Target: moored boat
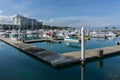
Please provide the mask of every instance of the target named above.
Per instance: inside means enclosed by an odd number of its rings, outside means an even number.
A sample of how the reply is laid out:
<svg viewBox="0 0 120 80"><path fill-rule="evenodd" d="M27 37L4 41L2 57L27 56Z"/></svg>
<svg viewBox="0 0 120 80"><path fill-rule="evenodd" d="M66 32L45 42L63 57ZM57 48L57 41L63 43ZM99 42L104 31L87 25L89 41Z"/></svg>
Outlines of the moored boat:
<svg viewBox="0 0 120 80"><path fill-rule="evenodd" d="M65 43L66 42L73 43L80 43L80 39L76 38L64 38Z"/></svg>

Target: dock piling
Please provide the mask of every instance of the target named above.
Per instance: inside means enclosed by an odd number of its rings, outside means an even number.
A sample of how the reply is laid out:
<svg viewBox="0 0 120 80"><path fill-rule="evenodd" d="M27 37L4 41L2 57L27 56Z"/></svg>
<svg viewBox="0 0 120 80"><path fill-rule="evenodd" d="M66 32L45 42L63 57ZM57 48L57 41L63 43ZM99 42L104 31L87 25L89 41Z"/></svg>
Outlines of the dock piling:
<svg viewBox="0 0 120 80"><path fill-rule="evenodd" d="M99 57L99 58L103 56L103 49L99 49L98 51L97 49L97 57Z"/></svg>
<svg viewBox="0 0 120 80"><path fill-rule="evenodd" d="M83 64L85 60L85 41L84 43L85 39L85 31L83 27L81 29L81 60Z"/></svg>

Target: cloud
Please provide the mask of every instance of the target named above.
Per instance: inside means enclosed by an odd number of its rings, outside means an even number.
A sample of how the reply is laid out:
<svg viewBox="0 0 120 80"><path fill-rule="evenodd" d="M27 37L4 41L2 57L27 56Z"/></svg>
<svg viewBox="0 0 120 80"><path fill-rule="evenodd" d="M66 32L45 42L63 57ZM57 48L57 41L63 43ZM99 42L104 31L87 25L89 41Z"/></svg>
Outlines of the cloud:
<svg viewBox="0 0 120 80"><path fill-rule="evenodd" d="M0 24L13 23L13 16L1 16L0 14Z"/></svg>
<svg viewBox="0 0 120 80"><path fill-rule="evenodd" d="M55 18L45 22L45 24L55 25L62 26L70 26L74 27L87 26L104 26L109 24L107 22L103 22L106 20L103 18L94 17L86 16L75 16L73 17L67 17L59 18ZM54 20L54 21L53 22L53 20Z"/></svg>
<svg viewBox="0 0 120 80"><path fill-rule="evenodd" d="M115 15L110 15L101 17L91 16L80 16L66 17L54 18L47 20L40 20L38 21L42 21L44 25L45 24L55 26L69 26L79 28L83 26L84 27L100 27L98 28L108 26L113 26L120 25L119 20L120 22L120 19L116 17L119 16L120 16L120 14L113 14ZM0 23L13 23L13 16L6 16L0 15Z"/></svg>
<svg viewBox="0 0 120 80"><path fill-rule="evenodd" d="M120 19L116 18L114 14L114 17L113 15L110 15L101 17L89 16L77 16L69 17L55 18L44 22L44 24L54 25L59 26L65 26L78 27L78 28L83 26L90 27L98 27L113 26L120 25L119 23Z"/></svg>
<svg viewBox="0 0 120 80"><path fill-rule="evenodd" d="M53 19L50 19L49 22L53 22Z"/></svg>
<svg viewBox="0 0 120 80"><path fill-rule="evenodd" d="M2 12L4 11L0 10L0 14L4 13Z"/></svg>

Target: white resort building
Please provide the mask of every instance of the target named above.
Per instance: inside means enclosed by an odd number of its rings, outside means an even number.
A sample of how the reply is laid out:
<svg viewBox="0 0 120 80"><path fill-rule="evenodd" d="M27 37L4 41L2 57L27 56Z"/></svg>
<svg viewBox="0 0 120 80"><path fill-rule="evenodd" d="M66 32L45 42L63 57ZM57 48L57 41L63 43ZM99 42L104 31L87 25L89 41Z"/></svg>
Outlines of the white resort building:
<svg viewBox="0 0 120 80"><path fill-rule="evenodd" d="M42 22L39 22L35 19L25 17L21 15L16 15L13 17L13 21L15 25L24 26L31 26L32 30L35 26L39 25L42 25Z"/></svg>
<svg viewBox="0 0 120 80"><path fill-rule="evenodd" d="M10 22L0 23L0 30L9 30L18 28L19 29L33 29L31 30L36 29L43 24L41 23L43 22L39 22L35 19L30 18L22 16L23 15L15 15L14 17L13 15L13 20Z"/></svg>
<svg viewBox="0 0 120 80"><path fill-rule="evenodd" d="M35 19L28 18L21 15L16 15L13 17L14 23L14 24L19 25L26 25L37 24L37 20Z"/></svg>

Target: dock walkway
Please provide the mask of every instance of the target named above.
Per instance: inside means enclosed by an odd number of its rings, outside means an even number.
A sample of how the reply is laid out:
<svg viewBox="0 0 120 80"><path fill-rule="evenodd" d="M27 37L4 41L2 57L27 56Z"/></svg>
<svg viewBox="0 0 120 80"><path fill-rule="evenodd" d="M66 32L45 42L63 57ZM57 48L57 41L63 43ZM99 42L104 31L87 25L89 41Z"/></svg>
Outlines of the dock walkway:
<svg viewBox="0 0 120 80"><path fill-rule="evenodd" d="M115 54L119 54L117 53L120 52L120 46L109 46L111 47L106 47L93 49L87 50L85 52L85 56L86 60L90 60L96 58L98 58L111 55ZM64 56L69 57L73 59L80 59L81 55L80 56L81 52L80 51L76 51L74 52L70 52L61 54ZM101 51L103 52L100 52Z"/></svg>
<svg viewBox="0 0 120 80"><path fill-rule="evenodd" d="M20 50L21 50L35 57L48 63L55 67L68 65L69 63L69 65L74 63L78 63L80 62L80 58L81 54L80 56L80 51L66 53L60 54L55 53L42 48L38 47L28 44L17 41L12 40L8 38L2 37L0 35L0 40L19 49ZM114 54L120 54L117 52L120 52L120 46L110 46L112 47L107 47L94 49L86 50L85 53L86 62L87 60L90 61L88 60L99 59L101 57L108 56Z"/></svg>
<svg viewBox="0 0 120 80"><path fill-rule="evenodd" d="M43 49L39 47L38 47L28 44L13 40L12 40L8 38L2 37L0 35L0 40L14 47L27 53L35 57L48 63L55 67L60 66L62 66L66 64L74 62L73 61L73 60L69 58L58 54L47 50Z"/></svg>

